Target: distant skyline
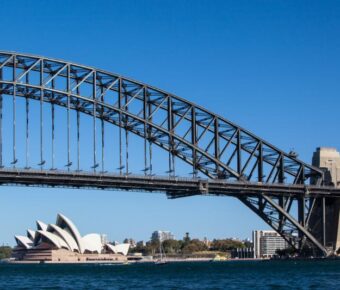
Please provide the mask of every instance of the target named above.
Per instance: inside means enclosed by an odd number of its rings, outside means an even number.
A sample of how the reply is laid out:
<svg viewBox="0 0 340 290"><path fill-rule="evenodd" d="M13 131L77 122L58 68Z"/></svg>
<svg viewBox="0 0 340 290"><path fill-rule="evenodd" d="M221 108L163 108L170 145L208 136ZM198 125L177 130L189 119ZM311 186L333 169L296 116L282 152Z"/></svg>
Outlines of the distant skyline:
<svg viewBox="0 0 340 290"><path fill-rule="evenodd" d="M62 59L107 70L144 82L175 94L204 107L247 129L285 151L295 150L303 161L311 163L312 154L318 146L340 147L339 127L340 123L340 36L340 1L177 1L31 1L16 1L0 0L1 50L15 51ZM36 226L31 221L38 219L47 223L53 222L57 213L63 213L75 222L82 233L98 232L107 234L110 240L121 241L125 238L148 240L154 230L170 230L179 239L189 232L191 237L224 238L230 237L251 238L252 229L269 229L264 222L234 198L199 196L167 201L165 194L85 190L9 187L0 187L0 243L14 244L13 236Z"/></svg>

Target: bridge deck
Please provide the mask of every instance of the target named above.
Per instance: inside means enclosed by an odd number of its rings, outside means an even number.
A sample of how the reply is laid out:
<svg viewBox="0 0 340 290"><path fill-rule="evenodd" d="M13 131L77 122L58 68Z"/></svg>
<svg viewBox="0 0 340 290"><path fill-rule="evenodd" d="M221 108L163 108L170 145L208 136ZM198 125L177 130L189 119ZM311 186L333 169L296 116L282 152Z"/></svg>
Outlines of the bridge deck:
<svg viewBox="0 0 340 290"><path fill-rule="evenodd" d="M320 186L302 185L272 184L241 182L228 182L221 180L198 179L141 175L119 175L104 173L65 171L36 170L14 169L6 169L0 169L0 184L7 185L41 186L54 187L81 188L92 188L110 190L125 190L136 191L159 192L164 192L173 198L186 196L207 194L211 195L244 196L265 194L271 196L283 196L300 197L305 196L316 197L320 196L329 197L340 197L340 188Z"/></svg>

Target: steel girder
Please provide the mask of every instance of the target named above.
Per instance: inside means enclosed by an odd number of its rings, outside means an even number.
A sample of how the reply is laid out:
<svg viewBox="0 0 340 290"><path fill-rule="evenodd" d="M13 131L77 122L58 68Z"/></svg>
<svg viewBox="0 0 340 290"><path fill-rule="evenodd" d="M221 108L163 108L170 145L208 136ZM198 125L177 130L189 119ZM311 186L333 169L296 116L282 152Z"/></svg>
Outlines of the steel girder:
<svg viewBox="0 0 340 290"><path fill-rule="evenodd" d="M323 172L299 160L293 153L286 153L239 126L201 107L174 95L143 83L101 70L90 67L54 59L8 52L0 52L0 96L3 94L37 100L41 103L45 102L64 107L67 111L76 110L117 126L126 132L131 132L141 137L150 144L155 144L169 152L169 171L175 172L174 155L192 166L194 177L199 171L211 179L235 180L246 182L298 184L311 183L322 186ZM306 242L312 244L326 255L327 251L322 243L313 237L313 230L307 226L315 201L315 197L302 196L301 198L275 198L266 193L255 196L243 197L239 199L262 218L292 245L300 249ZM43 137L41 132L41 169L44 165ZM98 167L96 152L94 149L93 168ZM297 203L298 213L296 218L292 213L294 209L293 202ZM2 166L2 147L0 150L0 166ZM152 165L145 169L152 173ZM13 162L16 162L14 150ZM43 117L41 112L41 123ZM146 155L146 145L144 149Z"/></svg>

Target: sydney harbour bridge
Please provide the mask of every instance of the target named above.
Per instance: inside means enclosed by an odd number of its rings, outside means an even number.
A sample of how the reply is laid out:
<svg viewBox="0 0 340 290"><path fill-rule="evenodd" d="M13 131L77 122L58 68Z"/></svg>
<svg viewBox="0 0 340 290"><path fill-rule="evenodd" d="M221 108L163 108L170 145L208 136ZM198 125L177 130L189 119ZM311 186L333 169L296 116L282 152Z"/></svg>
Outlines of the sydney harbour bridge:
<svg viewBox="0 0 340 290"><path fill-rule="evenodd" d="M324 171L299 160L293 152L286 153L263 139L220 116L180 97L140 82L106 71L65 61L43 57L9 52L0 52L0 184L7 185L38 186L164 192L170 198L189 197L195 195L210 195L231 196L237 198L275 230L293 247L299 250L310 248L324 256L330 255L336 250L340 189L324 183Z"/></svg>

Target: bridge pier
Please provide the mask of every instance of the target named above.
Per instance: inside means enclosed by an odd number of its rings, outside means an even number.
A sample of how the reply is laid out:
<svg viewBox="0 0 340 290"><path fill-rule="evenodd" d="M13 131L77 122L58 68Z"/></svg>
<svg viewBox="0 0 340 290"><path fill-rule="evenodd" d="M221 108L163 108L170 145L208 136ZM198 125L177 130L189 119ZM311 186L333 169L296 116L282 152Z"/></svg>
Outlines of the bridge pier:
<svg viewBox="0 0 340 290"><path fill-rule="evenodd" d="M313 234L318 240L322 242L323 246L332 251L337 251L340 247L340 200L333 198L327 198L323 197L316 200L312 214L309 226Z"/></svg>
<svg viewBox="0 0 340 290"><path fill-rule="evenodd" d="M313 208L309 225L311 230L316 238L321 241L326 248L336 252L340 249L340 199L333 197L323 197L321 198L317 198ZM314 166L321 168L324 172L324 181L325 185L332 186L340 188L340 154L336 149L332 148L320 147L314 153L312 162Z"/></svg>

